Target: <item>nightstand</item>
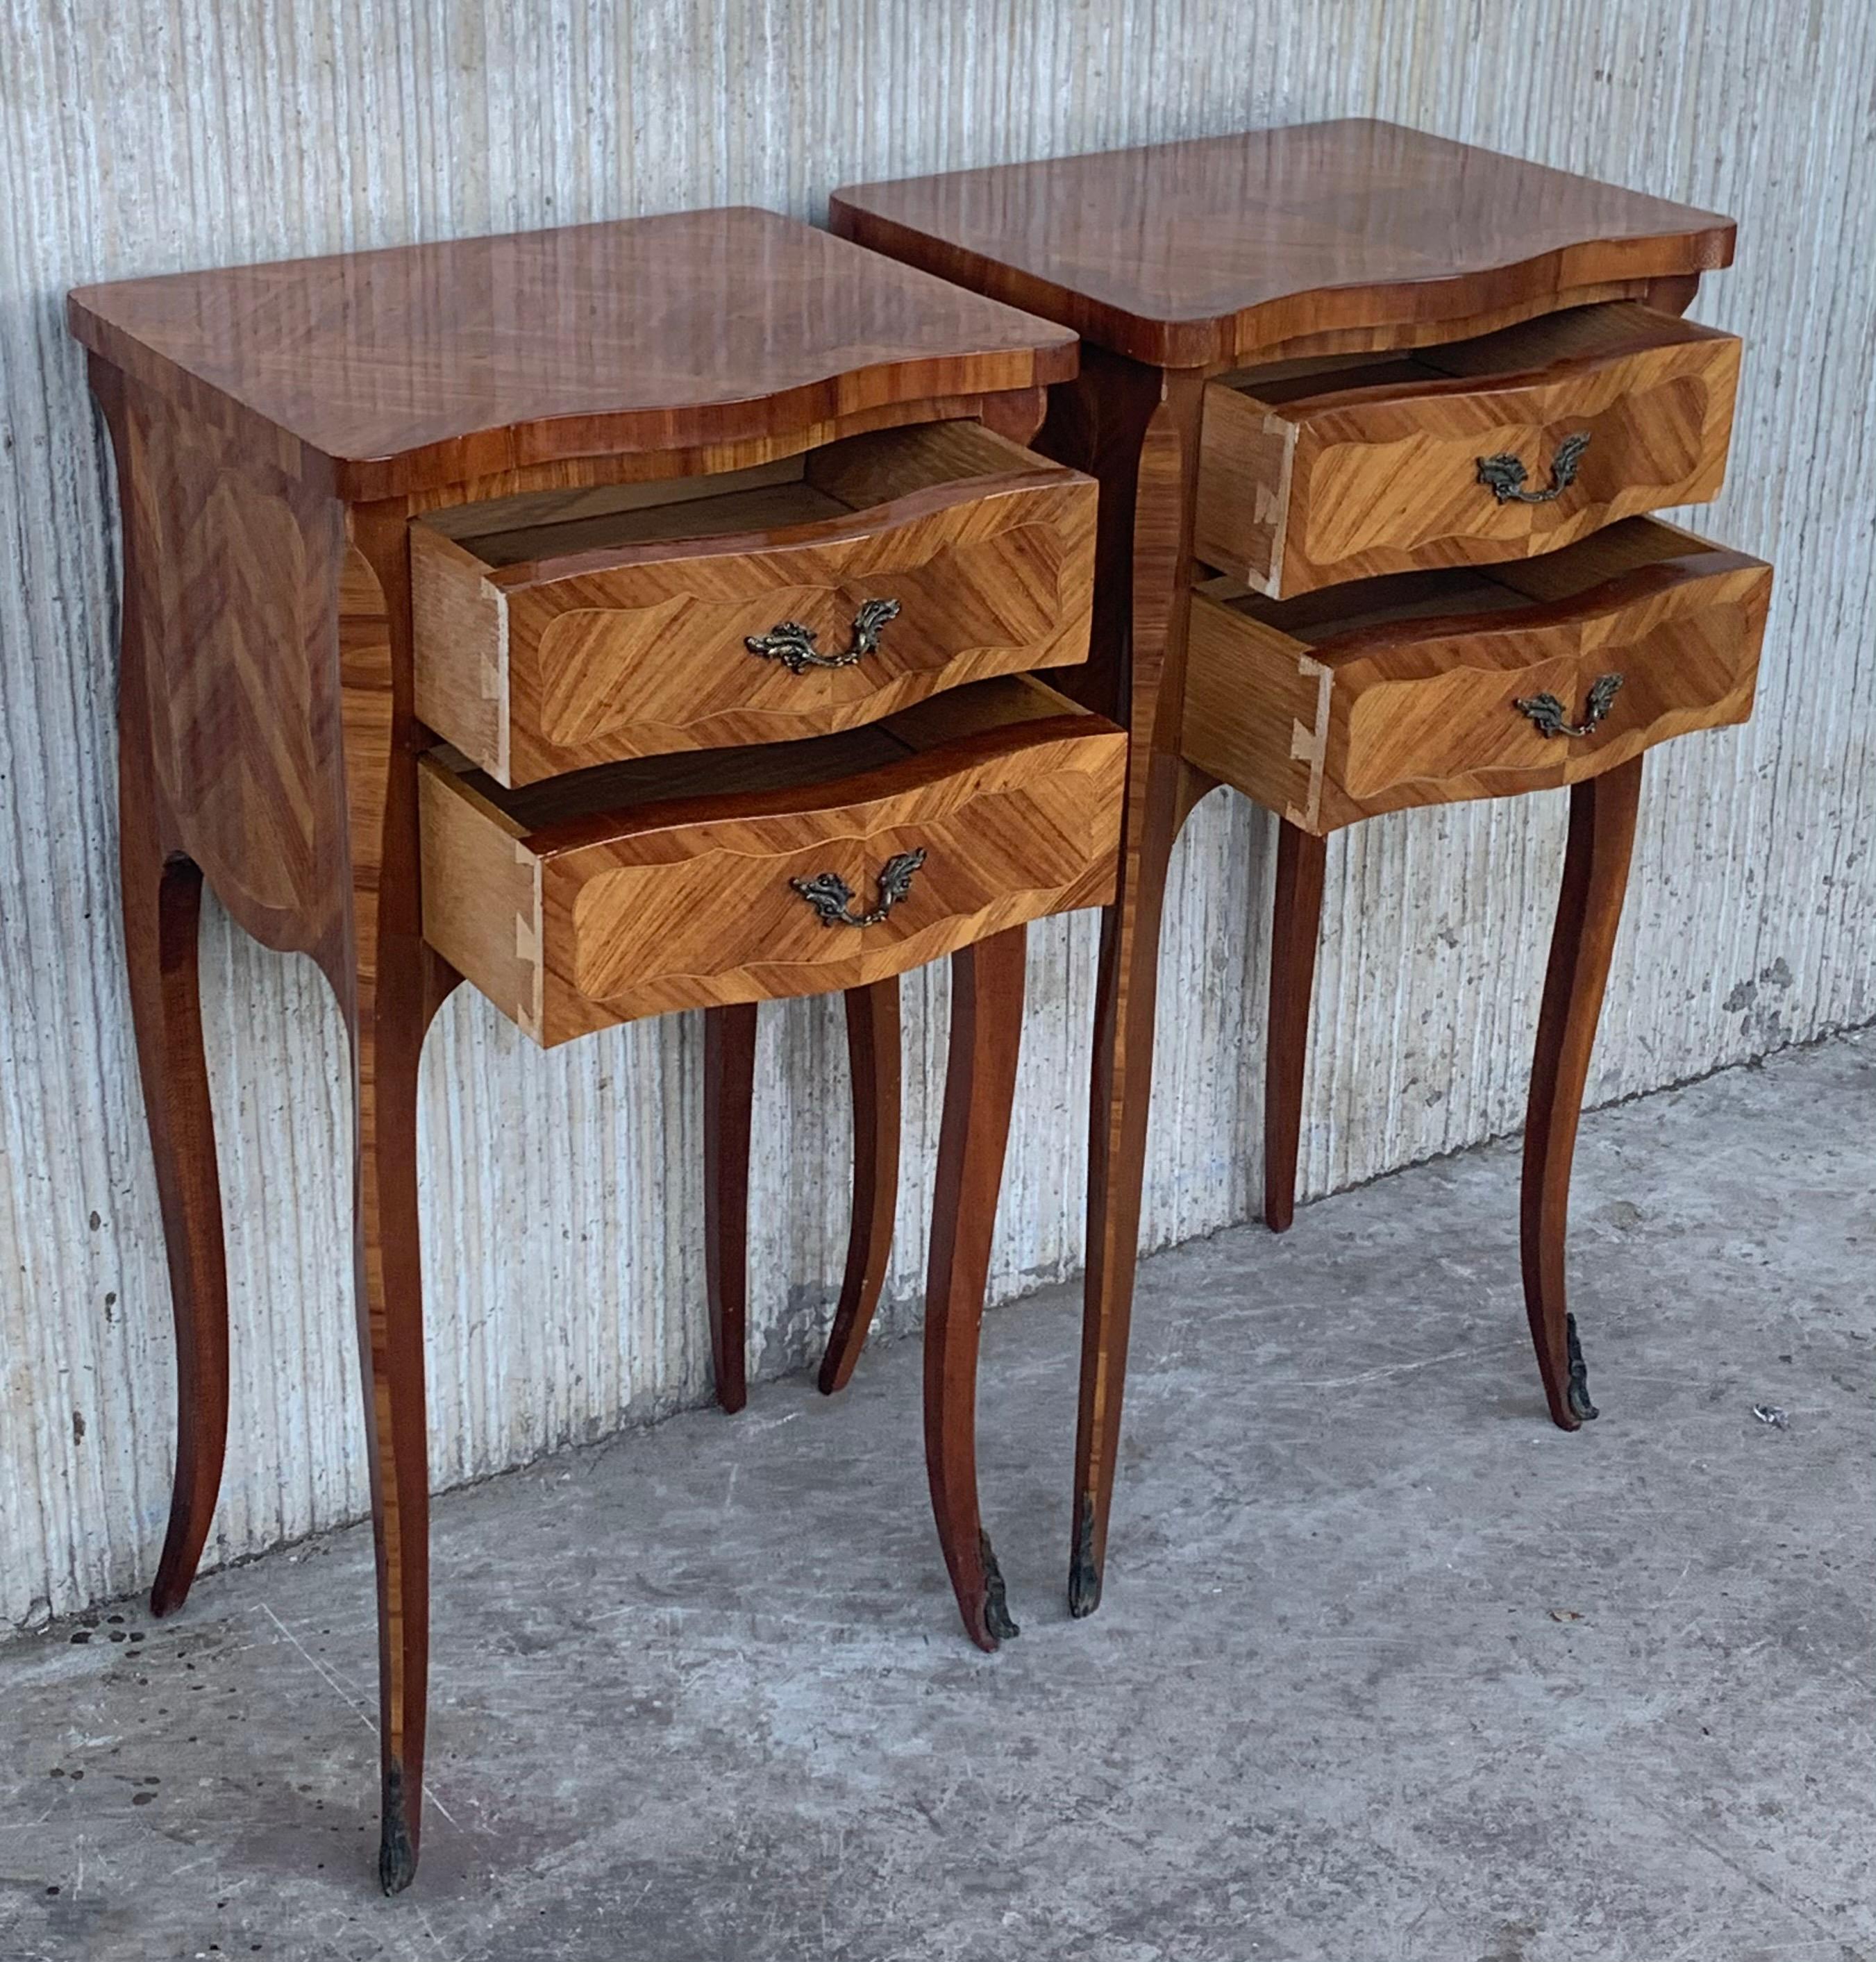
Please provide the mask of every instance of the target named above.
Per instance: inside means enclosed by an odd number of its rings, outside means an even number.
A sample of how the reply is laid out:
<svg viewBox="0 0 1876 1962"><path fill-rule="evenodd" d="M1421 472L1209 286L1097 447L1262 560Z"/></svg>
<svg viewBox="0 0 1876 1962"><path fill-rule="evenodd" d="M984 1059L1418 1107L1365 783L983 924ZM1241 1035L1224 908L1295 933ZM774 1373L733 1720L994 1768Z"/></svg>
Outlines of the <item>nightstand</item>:
<svg viewBox="0 0 1876 1962"><path fill-rule="evenodd" d="M1098 1604L1118 1435L1148 1118L1159 931L1168 857L1185 816L1209 789L1229 783L1277 814L1279 836L1266 1100L1266 1217L1280 1231L1290 1223L1327 832L1407 806L1570 786L1571 827L1527 1109L1521 1227L1525 1299L1550 1415L1566 1430L1595 1414L1564 1280L1568 1190L1578 1114L1626 878L1645 749L1686 732L1743 721L1750 714L1770 570L1644 515L1718 492L1731 430L1739 343L1682 319L1702 273L1731 259L1728 220L1392 125L1346 120L865 187L836 193L831 222L842 235L1075 328L1086 344L1080 376L1056 389L1039 446L1098 475L1102 493L1094 660L1075 689L1132 734L1122 892L1104 926L1097 1040L1082 1400L1069 1596L1077 1614Z"/></svg>
<svg viewBox="0 0 1876 1962"><path fill-rule="evenodd" d="M462 977L543 1046L675 1008L708 1011L706 1113L714 1339L722 1400L742 1401L743 1237L755 1005L804 993L848 990L855 1056L896 1080L896 975L943 955L954 961L951 1037L927 1299L926 1453L941 1539L967 1631L986 1648L1011 1630L976 1498L976 1345L1018 1053L1027 921L1114 898L1127 743L1121 730L1037 679L1086 658L1097 487L1027 450L1050 385L1074 373L1072 334L775 215L731 209L147 280L75 292L69 308L115 446L125 543L120 737L126 953L174 1293L182 1421L171 1526L152 1606L179 1606L205 1544L221 1470L229 1370L220 1203L199 1013L195 945L202 880L259 941L314 957L343 1006L354 1062L356 1291L369 1428L380 1608L384 1887L407 1885L417 1861L427 1674L427 1473L416 1159L418 1055L431 1016ZM849 1369L878 1284L894 1159L879 1126L863 1130L854 1249L828 1369Z"/></svg>

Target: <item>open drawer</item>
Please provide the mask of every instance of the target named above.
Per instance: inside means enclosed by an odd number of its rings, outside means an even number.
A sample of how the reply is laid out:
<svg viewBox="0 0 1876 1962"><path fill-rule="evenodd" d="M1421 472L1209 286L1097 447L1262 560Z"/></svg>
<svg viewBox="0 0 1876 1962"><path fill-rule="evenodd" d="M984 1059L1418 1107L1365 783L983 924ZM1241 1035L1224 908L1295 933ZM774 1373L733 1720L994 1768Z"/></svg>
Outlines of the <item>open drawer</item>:
<svg viewBox="0 0 1876 1962"><path fill-rule="evenodd" d="M791 744L627 762L524 789L505 789L448 751L423 758L420 781L423 932L444 957L544 1047L618 1021L672 1010L849 989L902 972L1015 924L1113 898L1127 754L1124 733L1037 682L1013 676L951 692L864 729Z"/></svg>
<svg viewBox="0 0 1876 1962"><path fill-rule="evenodd" d="M1085 660L1092 586L1096 484L967 420L899 428L852 437L767 466L712 476L529 495L437 511L411 525L414 682L418 717L500 783L512 785L624 758L813 737L861 726L960 683Z"/></svg>
<svg viewBox="0 0 1876 1962"><path fill-rule="evenodd" d="M1194 551L1201 561L1270 597L1291 597L1327 585L1398 570L1504 561L1555 550L1623 517L1713 497L1721 487L1741 350L1737 338L1629 301L1563 310L1487 335L1394 356L1316 358L1220 378L1207 385L1201 441Z"/></svg>
<svg viewBox="0 0 1876 1962"><path fill-rule="evenodd" d="M1389 576L1286 602L1270 601L1222 577L1197 586L1193 596L1182 750L1199 767L1316 834L1387 809L1564 785L1615 766L1650 745L1692 730L1744 721L1750 714L1771 581L1769 567L1653 519L1635 518L1546 557L1490 569Z"/></svg>

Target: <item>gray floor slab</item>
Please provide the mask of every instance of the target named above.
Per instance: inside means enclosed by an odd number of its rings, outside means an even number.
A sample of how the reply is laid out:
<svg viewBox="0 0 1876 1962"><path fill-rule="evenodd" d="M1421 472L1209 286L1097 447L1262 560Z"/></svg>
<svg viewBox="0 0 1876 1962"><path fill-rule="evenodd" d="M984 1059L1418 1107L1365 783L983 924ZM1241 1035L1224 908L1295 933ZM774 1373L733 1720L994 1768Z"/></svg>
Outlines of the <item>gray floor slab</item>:
<svg viewBox="0 0 1876 1962"><path fill-rule="evenodd" d="M986 1506L1024 1634L993 1659L970 1649L956 1627L928 1520L919 1445L916 1344L875 1350L838 1401L797 1381L762 1388L737 1420L702 1412L439 1501L433 1803L418 1886L390 1903L373 1891L374 1669L369 1537L354 1530L203 1581L182 1616L159 1626L136 1606L0 1648L0 1957L634 1959L634 1962L938 1962L988 1955L1106 1962L1876 1962L1876 1037L1842 1040L1592 1117L1579 1160L1574 1271L1601 1421L1568 1438L1544 1423L1516 1286L1515 1144L1424 1166L1306 1209L1285 1240L1244 1228L1153 1260L1142 1270L1128 1433L1105 1607L1082 1624L1063 1609L1077 1324L1065 1289L989 1318L982 1403Z"/></svg>

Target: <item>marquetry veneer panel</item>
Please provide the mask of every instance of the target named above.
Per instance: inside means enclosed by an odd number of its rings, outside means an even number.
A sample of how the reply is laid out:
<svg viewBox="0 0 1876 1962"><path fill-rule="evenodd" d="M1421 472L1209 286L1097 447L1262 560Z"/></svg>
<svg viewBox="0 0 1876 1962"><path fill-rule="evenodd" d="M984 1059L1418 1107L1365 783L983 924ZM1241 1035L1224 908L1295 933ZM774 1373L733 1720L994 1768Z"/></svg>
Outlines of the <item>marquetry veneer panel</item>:
<svg viewBox="0 0 1876 1962"><path fill-rule="evenodd" d="M425 937L543 1047L612 1023L662 1011L852 988L883 979L1031 919L1111 901L1114 889L1127 743L1120 730L1027 678L1008 678L948 693L870 727L791 745L638 760L518 791L505 790L446 752L425 759L420 784ZM873 906L882 869L900 854L925 853L903 898L872 925L826 925L791 881L836 874L852 890L855 910Z"/></svg>
<svg viewBox="0 0 1876 1962"><path fill-rule="evenodd" d="M1096 487L1090 478L1044 461L973 421L954 421L864 434L746 472L514 498L438 513L412 526L416 695L420 717L500 783L513 785L624 758L820 735L859 726L963 682L1085 660L1092 590ZM814 661L836 659L855 647L856 622L885 606L870 650L848 665L793 664L749 646L790 622L807 630Z"/></svg>
<svg viewBox="0 0 1876 1962"><path fill-rule="evenodd" d="M1199 586L1193 600L1183 746L1197 765L1317 834L1388 809L1569 784L1608 771L1654 743L1693 730L1743 721L1750 714L1771 580L1769 567L1650 519L1630 519L1563 551L1490 570L1405 575L1366 581L1290 602L1270 602L1222 577ZM1613 674L1622 679L1588 734L1547 733L1520 703L1553 696L1571 728L1583 728L1597 682Z"/></svg>
<svg viewBox="0 0 1876 1962"><path fill-rule="evenodd" d="M1632 302L1565 309L1491 334L1390 358L1294 361L1213 381L1206 391L1194 548L1200 560L1270 597L1289 597L1334 583L1420 567L1493 563L1555 550L1623 516L1712 498L1719 493L1727 458L1740 360L1737 338ZM1514 457L1525 481L1502 501L1481 475L1482 459ZM1567 481L1552 497L1560 455Z"/></svg>

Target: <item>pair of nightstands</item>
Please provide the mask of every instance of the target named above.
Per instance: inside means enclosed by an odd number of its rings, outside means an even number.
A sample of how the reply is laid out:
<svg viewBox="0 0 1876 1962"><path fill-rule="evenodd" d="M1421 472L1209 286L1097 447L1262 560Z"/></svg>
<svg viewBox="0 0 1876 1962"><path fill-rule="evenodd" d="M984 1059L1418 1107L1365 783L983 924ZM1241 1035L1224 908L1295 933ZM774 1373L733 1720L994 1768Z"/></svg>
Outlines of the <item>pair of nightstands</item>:
<svg viewBox="0 0 1876 1962"><path fill-rule="evenodd" d="M948 953L955 980L925 1336L927 1456L941 1539L967 1628L986 1647L1010 1625L976 1500L973 1416L977 1333L1015 1075L1026 921L1104 905L1071 1606L1098 1602L1117 1447L1147 1120L1157 947L1168 856L1197 797L1230 782L1280 816L1266 1212L1288 1224L1325 833L1406 805L1571 784L1571 837L1534 1070L1524 1208L1526 1296L1552 1414L1567 1427L1592 1413L1562 1287L1568 1165L1649 744L1749 713L1769 574L1641 515L1715 493L1726 451L1738 345L1678 317L1731 238L1724 221L1382 125L1334 124L839 193L833 225L875 253L762 212L705 213L89 289L71 305L116 444L126 540L121 749L126 952L176 1297L183 1433L158 1612L187 1592L213 1511L227 1403L225 1286L193 955L200 879L267 945L312 952L344 1005L356 1067L358 1297L372 1426L384 1702L384 1884L404 1885L416 1861L427 1668L427 1483L415 1169L417 1058L430 1016L463 976L544 1045L673 1008L706 1010L707 1238L719 1395L743 1401L743 1257L756 1003L845 990L857 1116L853 1237L822 1385L846 1380L879 1291L896 1178L898 973Z"/></svg>

